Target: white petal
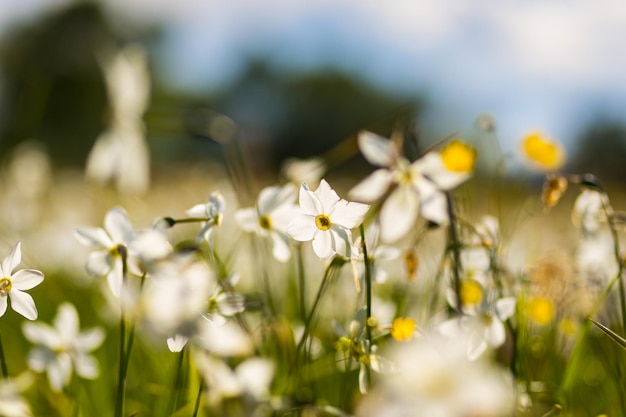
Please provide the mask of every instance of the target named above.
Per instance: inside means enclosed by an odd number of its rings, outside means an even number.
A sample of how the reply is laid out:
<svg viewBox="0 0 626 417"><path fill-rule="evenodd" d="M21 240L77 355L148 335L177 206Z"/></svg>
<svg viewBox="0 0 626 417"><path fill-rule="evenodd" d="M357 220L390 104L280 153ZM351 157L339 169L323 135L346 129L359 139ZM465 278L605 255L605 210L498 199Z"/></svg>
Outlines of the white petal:
<svg viewBox="0 0 626 417"><path fill-rule="evenodd" d="M443 192L438 191L423 199L422 198L420 209L421 214L424 218L440 225L445 225L449 223L448 206L447 198Z"/></svg>
<svg viewBox="0 0 626 417"><path fill-rule="evenodd" d="M88 260L86 265L86 269L89 274L95 277L98 277L106 275L112 270L115 260L110 256L108 251L96 251L89 254Z"/></svg>
<svg viewBox="0 0 626 417"><path fill-rule="evenodd" d="M27 269L18 271L13 275L11 279L12 283L12 287L21 290L28 290L33 288L41 283L44 279L44 275L40 271L36 270Z"/></svg>
<svg viewBox="0 0 626 417"><path fill-rule="evenodd" d="M3 260L1 265L3 274L8 277L11 276L12 271L18 266L21 261L21 242L18 241L8 256Z"/></svg>
<svg viewBox="0 0 626 417"><path fill-rule="evenodd" d="M495 348L501 346L505 342L506 336L506 332L503 323L496 318L493 318L491 325L485 329L485 340L491 347Z"/></svg>
<svg viewBox="0 0 626 417"><path fill-rule="evenodd" d="M206 218L206 204L197 204L192 207L185 212L188 217L193 218Z"/></svg>
<svg viewBox="0 0 626 417"><path fill-rule="evenodd" d="M128 258L138 258L146 262L150 262L164 258L172 252L172 247L168 240L165 232L158 229L149 229L137 234L135 238L129 243L129 249L132 255ZM131 263L129 261L129 269Z"/></svg>
<svg viewBox="0 0 626 417"><path fill-rule="evenodd" d="M303 213L308 215L315 216L323 213L323 208L318 196L313 192L308 189L308 185L304 182L301 186L299 194L299 204L301 209Z"/></svg>
<svg viewBox="0 0 626 417"><path fill-rule="evenodd" d="M315 235L312 243L314 251L317 255L319 257L323 259L329 257L334 254L332 240L332 235L330 230L326 231L319 230Z"/></svg>
<svg viewBox="0 0 626 417"><path fill-rule="evenodd" d="M300 214L292 220L287 229L287 234L295 240L300 241L309 241L313 239L315 235L315 233L319 230L315 224L315 219L311 216L303 214Z"/></svg>
<svg viewBox="0 0 626 417"><path fill-rule="evenodd" d="M273 230L270 234L273 244L273 256L280 262L285 262L289 260L291 256L291 251L290 251L288 238L284 235Z"/></svg>
<svg viewBox="0 0 626 417"><path fill-rule="evenodd" d="M8 296L6 295L2 295L4 296L0 296L0 316L3 316L7 309L8 303Z"/></svg>
<svg viewBox="0 0 626 417"><path fill-rule="evenodd" d="M81 377L87 379L96 379L99 375L99 368L98 364L96 360L93 356L82 353L80 353L75 357L75 361L76 373Z"/></svg>
<svg viewBox="0 0 626 417"><path fill-rule="evenodd" d="M217 326L204 319L205 326L202 326L200 337L200 341L201 345L218 356L229 357L246 355L252 352L253 348L253 343L249 336L237 325L231 322L227 322L222 326Z"/></svg>
<svg viewBox="0 0 626 417"><path fill-rule="evenodd" d="M442 190L449 190L456 187L471 177L471 175L467 173L460 173L449 171L444 165L440 154L436 152L430 152L414 163L416 169L426 176L438 186Z"/></svg>
<svg viewBox="0 0 626 417"><path fill-rule="evenodd" d="M71 358L66 354L61 354L56 357L57 358L48 365L48 378L51 388L56 391L61 391L62 388L68 384L71 378L72 366Z"/></svg>
<svg viewBox="0 0 626 417"><path fill-rule="evenodd" d="M181 352L188 342L189 338L185 336L179 334L175 335L175 336L167 338L167 343L168 349L172 352Z"/></svg>
<svg viewBox="0 0 626 417"><path fill-rule="evenodd" d="M25 322L22 327L22 330L25 336L31 343L45 346L53 350L58 348L63 344L57 330L46 324L38 323Z"/></svg>
<svg viewBox="0 0 626 417"><path fill-rule="evenodd" d="M290 204L295 201L296 194L296 190L293 184L289 183L283 187L276 186L264 188L260 193L257 204L258 212L262 215L266 215L272 212L281 205Z"/></svg>
<svg viewBox="0 0 626 417"><path fill-rule="evenodd" d="M497 314L500 320L504 321L508 319L513 316L515 312L516 302L516 297L508 297L497 300L495 306Z"/></svg>
<svg viewBox="0 0 626 417"><path fill-rule="evenodd" d="M74 306L68 302L64 302L58 307L58 311L53 322L55 328L65 343L73 343L79 331L79 319L78 314Z"/></svg>
<svg viewBox="0 0 626 417"><path fill-rule="evenodd" d="M315 195L318 197L322 207L322 211L321 211L316 214L322 214L320 213L328 214L333 208L340 200L339 196L337 194L330 186L325 179L322 179L318 188L315 192Z"/></svg>
<svg viewBox="0 0 626 417"><path fill-rule="evenodd" d="M121 151L120 147L120 143L116 138L116 134L109 129L98 136L88 155L86 164L85 173L86 178L101 183L105 183L109 181L114 177L118 164L117 162Z"/></svg>
<svg viewBox="0 0 626 417"><path fill-rule="evenodd" d="M394 161L396 153L391 141L381 136L369 131L361 131L358 137L358 142L359 148L367 161L374 165L381 166L390 166Z"/></svg>
<svg viewBox="0 0 626 417"><path fill-rule="evenodd" d="M114 264L112 269L107 275L107 281L110 288L113 294L118 298L120 297L123 281L123 266L121 260L117 260Z"/></svg>
<svg viewBox="0 0 626 417"><path fill-rule="evenodd" d="M391 194L383 205L380 213L381 237L382 241L391 242L396 241L405 235L414 224L418 215L419 202L417 194L413 188L409 186L399 185Z"/></svg>
<svg viewBox="0 0 626 417"><path fill-rule="evenodd" d="M274 376L274 364L269 360L261 358L251 358L241 363L235 370L235 372L245 391L253 395L253 397L258 398L268 394L269 387Z"/></svg>
<svg viewBox="0 0 626 417"><path fill-rule="evenodd" d="M98 348L103 342L105 338L105 333L102 328L98 327L84 331L77 335L75 343L78 349L84 352L89 352L93 350Z"/></svg>
<svg viewBox="0 0 626 417"><path fill-rule="evenodd" d="M37 347L30 351L28 358L28 364L29 368L37 372L42 372L52 363L56 360L54 352L51 349L42 347Z"/></svg>
<svg viewBox="0 0 626 417"><path fill-rule="evenodd" d="M470 337L467 355L469 360L473 361L479 358L486 350L488 346L487 342L484 339L478 332L474 332Z"/></svg>
<svg viewBox="0 0 626 417"><path fill-rule="evenodd" d="M17 289L13 288L9 293L11 300L11 306L14 311L20 314L26 318L30 320L34 320L37 318L38 314L33 298L28 294Z"/></svg>
<svg viewBox="0 0 626 417"><path fill-rule="evenodd" d="M257 232L259 228L259 217L256 209L252 208L246 208L235 211L235 219L237 223L244 231L249 232Z"/></svg>
<svg viewBox="0 0 626 417"><path fill-rule="evenodd" d="M332 211L329 215L333 224L337 224L349 229L351 229L361 224L370 207L369 205L353 202L349 202L342 200L337 203Z"/></svg>
<svg viewBox="0 0 626 417"><path fill-rule="evenodd" d="M74 233L75 238L80 242L85 245L89 247L97 248L102 249L107 249L111 248L114 244L109 236L104 229L100 228L78 228Z"/></svg>
<svg viewBox="0 0 626 417"><path fill-rule="evenodd" d="M374 202L383 196L393 182L393 172L386 169L377 169L349 191L349 197L357 201L370 202Z"/></svg>
<svg viewBox="0 0 626 417"><path fill-rule="evenodd" d="M108 211L105 217L104 224L105 229L115 243L125 243L129 242L132 236L132 225L125 210L120 207L115 207Z"/></svg>

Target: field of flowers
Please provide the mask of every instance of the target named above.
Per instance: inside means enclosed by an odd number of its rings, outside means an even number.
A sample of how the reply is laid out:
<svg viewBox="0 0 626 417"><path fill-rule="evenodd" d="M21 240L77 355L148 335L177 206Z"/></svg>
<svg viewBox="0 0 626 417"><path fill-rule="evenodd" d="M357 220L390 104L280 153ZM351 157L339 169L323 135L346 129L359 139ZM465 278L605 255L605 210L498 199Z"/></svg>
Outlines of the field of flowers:
<svg viewBox="0 0 626 417"><path fill-rule="evenodd" d="M529 179L543 178L543 185L479 174L475 169L482 155L463 138L447 137L414 158L405 156L406 140L400 129L388 137L363 129L352 137L372 171L363 178L335 176L324 158L288 161L279 179L264 179L250 171L244 144L236 144L235 125L224 116L215 116L209 130L225 150L227 164L161 170L149 189L141 121L148 94L132 64L137 52L131 50L123 61L115 61L107 74L115 115L110 129L97 141L86 167L87 178L114 183L111 189L84 182L82 172L53 172L42 150L23 145L3 170L0 322L0 416L427 416L431 417L568 416L621 416L626 408L624 368L626 311L621 231L626 215L614 206L600 179L589 173L561 173L566 154L558 142L535 131L520 140L520 158L527 162ZM142 198L128 196L139 190L147 191Z"/></svg>

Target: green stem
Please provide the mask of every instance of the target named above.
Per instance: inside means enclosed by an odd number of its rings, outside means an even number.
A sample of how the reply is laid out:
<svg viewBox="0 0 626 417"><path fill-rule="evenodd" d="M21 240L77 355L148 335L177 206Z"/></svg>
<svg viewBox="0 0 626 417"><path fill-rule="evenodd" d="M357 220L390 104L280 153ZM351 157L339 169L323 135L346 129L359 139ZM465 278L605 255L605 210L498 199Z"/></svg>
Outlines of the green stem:
<svg viewBox="0 0 626 417"><path fill-rule="evenodd" d="M304 323L306 319L306 302L305 298L306 290L306 286L304 266L303 256L302 245L298 245L296 255L296 262L298 282L298 290L299 308L300 316Z"/></svg>
<svg viewBox="0 0 626 417"><path fill-rule="evenodd" d="M371 267L366 244L364 228L362 223L359 228L360 230L361 242L363 253L365 269L366 304L366 335L368 343L368 355L371 348L371 339L372 337L371 332L370 319L372 316L372 288Z"/></svg>
<svg viewBox="0 0 626 417"><path fill-rule="evenodd" d="M2 372L3 378L8 379L9 377L7 363L4 351L3 342L2 344L1 334L0 336L0 366L2 370Z"/></svg>
<svg viewBox="0 0 626 417"><path fill-rule="evenodd" d="M613 222L612 215L613 210L610 204L608 196L603 191L602 196L603 209L605 213L613 241L613 246L614 254L618 267L617 277L618 281L619 289L620 307L623 329L626 329L626 290L623 277L624 267L624 260L622 259L618 233Z"/></svg>
<svg viewBox="0 0 626 417"><path fill-rule="evenodd" d="M445 193L447 202L447 208L449 220L449 227L448 232L449 236L450 248L452 251L452 265L453 283L456 296L456 308L459 315L463 314L462 308L461 291L461 285L460 268L461 264L460 255L460 244L457 232L457 223L454 211L451 197L449 193Z"/></svg>
<svg viewBox="0 0 626 417"><path fill-rule="evenodd" d="M192 417L197 417L197 416L199 412L202 394L202 393L204 389L204 380L205 379L201 378L195 403L193 412Z"/></svg>
<svg viewBox="0 0 626 417"><path fill-rule="evenodd" d="M170 411L169 415L173 415L178 407L179 400L183 386L183 366L185 357L186 347L184 347L182 351L179 353L177 362L176 371L172 392L172 397L171 397L170 405L168 408Z"/></svg>
<svg viewBox="0 0 626 417"><path fill-rule="evenodd" d="M122 259L122 287L120 290L120 332L119 355L118 383L117 390L115 412L115 417L122 417L124 411L125 399L125 393L126 377L128 361L126 355L126 328L124 306L123 290L127 277L127 248L121 244L117 249Z"/></svg>

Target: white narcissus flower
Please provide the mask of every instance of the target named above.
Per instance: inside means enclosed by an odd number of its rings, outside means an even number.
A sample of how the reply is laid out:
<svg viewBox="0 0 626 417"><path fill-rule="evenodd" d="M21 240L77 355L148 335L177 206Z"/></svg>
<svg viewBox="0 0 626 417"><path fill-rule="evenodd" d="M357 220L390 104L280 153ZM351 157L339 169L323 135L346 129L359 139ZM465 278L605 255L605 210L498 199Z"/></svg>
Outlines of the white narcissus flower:
<svg viewBox="0 0 626 417"><path fill-rule="evenodd" d="M11 297L11 306L13 310L30 320L35 320L38 315L37 309L33 299L30 295L23 291L32 289L43 281L44 277L43 273L37 270L27 269L12 273L21 261L21 242L18 241L8 256L4 259L0 265L0 316L5 314L8 304L8 298Z"/></svg>
<svg viewBox="0 0 626 417"><path fill-rule="evenodd" d="M595 235L600 228L601 223L606 221L606 214L604 208L609 206L605 195L597 191L588 189L584 189L576 199L572 213L572 221L574 225L580 228L585 236Z"/></svg>
<svg viewBox="0 0 626 417"><path fill-rule="evenodd" d="M391 193L383 204L380 214L381 237L384 241L391 242L402 238L414 224L419 213L428 220L438 224L445 224L449 221L447 211L447 203L445 195L442 191L453 189L468 179L473 168L476 155L473 149L459 140L452 141L439 152L430 152L412 163L400 155L393 142L371 132L363 131L358 138L359 147L364 156L371 164L382 167L371 174L350 191L351 198L369 203L379 200L393 186Z"/></svg>
<svg viewBox="0 0 626 417"><path fill-rule="evenodd" d="M440 332L454 340L463 334L467 335L468 344L467 349L468 360L475 360L479 357L489 348L495 349L503 345L506 339L506 330L504 322L514 315L517 301L515 297L506 297L498 300L492 305L460 318L454 318L442 323L439 327Z"/></svg>
<svg viewBox="0 0 626 417"><path fill-rule="evenodd" d="M337 194L323 178L316 191L311 191L305 182L301 186L299 196L300 213L292 220L287 228L287 234L297 241L313 241L313 249L320 258L327 258L335 254L341 255L350 258L355 258L358 254L358 250L353 245L351 229L361 224L365 215L369 209L369 205L351 202L339 198Z"/></svg>
<svg viewBox="0 0 626 417"><path fill-rule="evenodd" d="M222 194L216 191L210 194L208 203L198 204L186 211L186 214L191 218L204 220L200 231L197 236L196 241L197 244L204 240L208 242L206 243L212 244L212 233L215 227L221 225L221 224L226 203Z"/></svg>
<svg viewBox="0 0 626 417"><path fill-rule="evenodd" d="M150 164L149 151L145 138L145 129L142 118L149 101L150 82L145 50L137 45L130 45L121 50L104 64L104 71L112 117L109 127L97 139L88 157L86 168L86 177L101 183L114 181L118 190L125 193L136 194L145 192L149 186Z"/></svg>
<svg viewBox="0 0 626 417"><path fill-rule="evenodd" d="M115 207L107 212L104 221L104 228L86 227L75 230L75 236L80 242L94 250L89 257L86 266L88 273L93 276L106 276L111 291L118 297L121 293L123 278L123 263L122 258L124 250L128 254L128 243L132 240L134 233L131 223L125 210L120 207ZM127 266L131 265L130 261Z"/></svg>
<svg viewBox="0 0 626 417"><path fill-rule="evenodd" d="M86 379L94 379L100 374L96 359L89 353L101 345L105 337L104 331L99 327L80 332L79 317L74 306L68 302L60 305L52 326L41 323L25 323L22 328L25 336L29 341L37 345L30 353L28 359L29 368L37 372L42 372L46 371L51 388L55 391L59 391L70 382L73 369L75 369L77 375Z"/></svg>
<svg viewBox="0 0 626 417"><path fill-rule="evenodd" d="M289 247L289 239L285 232L290 221L297 212L297 206L295 205L296 189L293 184L288 184L282 187L276 186L264 188L260 193L257 201L256 208L246 208L238 210L235 214L235 218L240 227L247 232L255 233L262 236L271 238L273 245L273 254L276 259L281 262L285 262L290 258L291 254Z"/></svg>
<svg viewBox="0 0 626 417"><path fill-rule="evenodd" d="M16 378L8 379L6 378L0 381L0 416L5 417L31 417L32 413L28 402L21 396L21 392L25 391L32 383L32 375L29 373L23 373Z"/></svg>

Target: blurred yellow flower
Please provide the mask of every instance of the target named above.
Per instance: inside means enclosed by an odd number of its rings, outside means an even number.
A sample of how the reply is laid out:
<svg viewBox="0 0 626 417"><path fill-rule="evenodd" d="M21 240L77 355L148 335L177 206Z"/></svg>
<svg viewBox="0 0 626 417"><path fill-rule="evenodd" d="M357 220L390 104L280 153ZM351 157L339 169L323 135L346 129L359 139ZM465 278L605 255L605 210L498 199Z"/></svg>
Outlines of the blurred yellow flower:
<svg viewBox="0 0 626 417"><path fill-rule="evenodd" d="M392 324L390 332L392 337L396 340L400 342L410 341L413 337L415 332L416 326L415 321L410 318L402 318L400 317L395 319Z"/></svg>
<svg viewBox="0 0 626 417"><path fill-rule="evenodd" d="M523 141L523 151L527 158L540 168L544 170L554 170L559 168L565 163L565 156L564 151L559 143L551 140L538 132L532 132L525 137Z"/></svg>
<svg viewBox="0 0 626 417"><path fill-rule="evenodd" d="M482 302L483 298L483 293L482 286L477 281L473 280L467 280L461 283L460 292L461 301L464 306L477 306Z"/></svg>
<svg viewBox="0 0 626 417"><path fill-rule="evenodd" d="M468 173L472 171L474 167L477 155L476 150L464 142L458 139L452 141L441 149L440 153L444 166L450 171L458 173Z"/></svg>
<svg viewBox="0 0 626 417"><path fill-rule="evenodd" d="M546 325L550 323L554 317L555 311L554 305L552 301L546 298L536 297L529 300L526 305L526 313L529 318L534 322L539 325Z"/></svg>

